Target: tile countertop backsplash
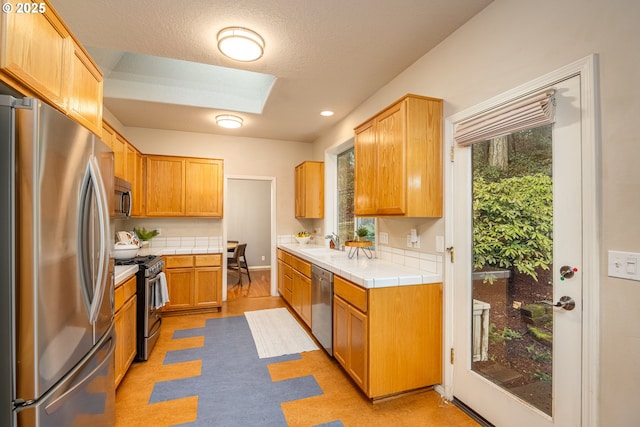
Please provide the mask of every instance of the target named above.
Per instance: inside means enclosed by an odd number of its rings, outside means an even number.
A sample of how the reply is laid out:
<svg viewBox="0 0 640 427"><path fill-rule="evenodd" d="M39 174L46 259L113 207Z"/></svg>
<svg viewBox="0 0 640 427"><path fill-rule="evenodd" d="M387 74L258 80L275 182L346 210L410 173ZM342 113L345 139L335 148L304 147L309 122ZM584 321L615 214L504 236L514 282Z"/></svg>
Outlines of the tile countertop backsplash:
<svg viewBox="0 0 640 427"><path fill-rule="evenodd" d="M348 258L348 248L344 251L332 250L325 246L309 244L285 243L281 241L278 246L312 263L330 271L365 288L376 288L442 282L442 256L408 251L382 246L377 248L378 258L369 259L361 252L358 257Z"/></svg>
<svg viewBox="0 0 640 427"><path fill-rule="evenodd" d="M150 245L141 247L138 255L147 255L151 254L156 255L195 254L218 253L224 252L221 237L156 237L148 241Z"/></svg>

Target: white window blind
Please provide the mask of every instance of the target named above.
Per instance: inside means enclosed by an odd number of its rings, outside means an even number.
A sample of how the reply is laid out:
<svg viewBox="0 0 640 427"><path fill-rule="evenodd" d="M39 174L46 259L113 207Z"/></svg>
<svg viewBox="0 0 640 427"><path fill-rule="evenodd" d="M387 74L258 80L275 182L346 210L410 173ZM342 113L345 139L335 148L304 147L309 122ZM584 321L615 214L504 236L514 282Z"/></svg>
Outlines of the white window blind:
<svg viewBox="0 0 640 427"><path fill-rule="evenodd" d="M555 102L555 90L551 89L546 90L514 101L472 117L457 124L454 133L454 139L457 145L465 146L520 131L548 124L554 122Z"/></svg>

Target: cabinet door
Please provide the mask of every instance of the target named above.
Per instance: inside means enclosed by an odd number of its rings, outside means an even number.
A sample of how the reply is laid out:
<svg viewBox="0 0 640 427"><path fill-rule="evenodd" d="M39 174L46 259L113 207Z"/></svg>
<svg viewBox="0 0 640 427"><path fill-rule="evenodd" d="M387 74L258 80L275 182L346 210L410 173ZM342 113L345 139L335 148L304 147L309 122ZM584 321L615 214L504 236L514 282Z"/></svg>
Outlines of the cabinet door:
<svg viewBox="0 0 640 427"><path fill-rule="evenodd" d="M278 291L284 298L285 288L285 276L284 263L281 259L277 261L278 275Z"/></svg>
<svg viewBox="0 0 640 427"><path fill-rule="evenodd" d="M124 311L121 309L115 313L114 320L114 327L116 335L116 344L114 356L115 368L115 385L118 386L124 375L125 370L126 356L125 340L126 332L126 319Z"/></svg>
<svg viewBox="0 0 640 427"><path fill-rule="evenodd" d="M355 214L363 216L374 215L376 211L375 182L377 178L376 167L376 142L374 124L374 120L368 122L356 129L354 145L354 155L356 160L354 167L354 194L355 198L354 203Z"/></svg>
<svg viewBox="0 0 640 427"><path fill-rule="evenodd" d="M366 392L368 392L367 386L368 358L368 339L367 316L363 314L349 305L348 318L348 328L350 360L349 367L349 372L356 383Z"/></svg>
<svg viewBox="0 0 640 427"><path fill-rule="evenodd" d="M123 344L123 352L122 354L124 366L123 376L131 365L137 353L136 337L137 313L137 296L134 295L125 305L122 309L124 324L124 337L122 341L117 344Z"/></svg>
<svg viewBox="0 0 640 427"><path fill-rule="evenodd" d="M303 285L303 278L302 274L295 270L293 270L292 285L292 290L291 305L294 310L298 315L302 316L302 303L303 293L302 289Z"/></svg>
<svg viewBox="0 0 640 427"><path fill-rule="evenodd" d="M73 43L73 54L71 57L71 77L69 83L69 115L77 121L95 133L100 135L102 128L103 82L102 75L100 71L87 54L77 43Z"/></svg>
<svg viewBox="0 0 640 427"><path fill-rule="evenodd" d="M113 141L115 138L115 130L109 126L106 122L102 122L102 131L101 140L106 144L113 150ZM115 170L115 165L114 168Z"/></svg>
<svg viewBox="0 0 640 427"><path fill-rule="evenodd" d="M311 279L296 270L293 270L293 278L292 299L291 303L292 307L306 324L311 328Z"/></svg>
<svg viewBox="0 0 640 427"><path fill-rule="evenodd" d="M306 189L304 183L304 170L303 165L298 165L295 169L295 184L294 188L295 200L295 216L299 218L305 217L306 211L306 207L305 203L306 197Z"/></svg>
<svg viewBox="0 0 640 427"><path fill-rule="evenodd" d="M159 156L147 156L146 167L146 216L164 216L168 217L177 216L184 216L184 196L185 186L183 168L184 170L184 159L171 157Z"/></svg>
<svg viewBox="0 0 640 427"><path fill-rule="evenodd" d="M404 102L400 102L387 110L376 119L376 143L377 151L376 155L377 169L375 192L377 202L376 213L383 214L404 214L406 207L406 173L405 154L406 148L404 111L405 112Z"/></svg>
<svg viewBox="0 0 640 427"><path fill-rule="evenodd" d="M338 297L334 295L334 304L333 308L334 312L333 333L333 355L338 362L347 370L350 363L349 350L348 328L349 312L349 308L348 304Z"/></svg>
<svg viewBox="0 0 640 427"><path fill-rule="evenodd" d="M170 300L165 307L166 310L175 310L192 308L194 299L193 291L194 287L194 272L193 268L186 268L184 269L166 269L167 282L169 299Z"/></svg>
<svg viewBox="0 0 640 427"><path fill-rule="evenodd" d="M144 173L143 169L144 161L144 157L137 149L135 152L135 178L132 184L132 199L133 197L132 215L137 217L144 216Z"/></svg>
<svg viewBox="0 0 640 427"><path fill-rule="evenodd" d="M112 148L114 152L114 174L118 177L126 180L126 148L127 142L115 131L112 141Z"/></svg>
<svg viewBox="0 0 640 427"><path fill-rule="evenodd" d="M300 307L300 316L311 329L312 326L312 319L311 284L311 279L305 276L301 276L301 280L299 288L301 294Z"/></svg>
<svg viewBox="0 0 640 427"><path fill-rule="evenodd" d="M221 160L207 159L191 159L189 158L185 160L185 216L192 216L222 217L223 211L223 164Z"/></svg>
<svg viewBox="0 0 640 427"><path fill-rule="evenodd" d="M125 141L123 149L124 171L124 179L129 182L133 184L136 178L136 149L132 145Z"/></svg>
<svg viewBox="0 0 640 427"><path fill-rule="evenodd" d="M194 298L194 308L202 307L221 306L221 267L204 267L195 269Z"/></svg>
<svg viewBox="0 0 640 427"><path fill-rule="evenodd" d="M67 75L68 71L67 60L69 56L72 42L69 33L50 7L45 7L44 13L33 13L21 14L15 13L18 3L30 5L34 7L39 7L36 3L32 4L12 0L4 3L12 4L14 13L1 13L0 18L0 35L1 39L0 54L0 68L9 78L19 82L36 91L39 95L66 111L67 93Z"/></svg>

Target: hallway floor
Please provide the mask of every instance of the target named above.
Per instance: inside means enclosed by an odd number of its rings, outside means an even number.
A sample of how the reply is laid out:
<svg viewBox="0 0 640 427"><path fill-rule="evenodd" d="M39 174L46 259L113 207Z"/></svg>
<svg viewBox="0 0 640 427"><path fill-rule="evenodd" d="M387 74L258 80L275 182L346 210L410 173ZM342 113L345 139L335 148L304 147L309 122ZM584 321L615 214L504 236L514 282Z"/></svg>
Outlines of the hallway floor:
<svg viewBox="0 0 640 427"><path fill-rule="evenodd" d="M270 364L269 369L273 382L312 374L324 393L321 397L291 401L282 404L282 410L288 425L298 427L323 425L329 420L340 420L343 426L430 426L469 427L479 425L452 404L443 401L435 391L429 390L373 404L353 384L335 361L322 350L303 353L300 360ZM156 382L171 380L200 374L201 366L198 360L168 365L163 364L167 351L185 348L194 348L204 346L201 337L172 339L175 330L204 326L205 319L241 315L246 311L280 307L286 306L280 297L253 298L241 298L224 303L221 312L217 313L167 317L163 318L161 334L148 362L133 364L117 390L116 403L116 426L128 427L141 426L172 426L196 421L197 416L198 396L150 404L148 402ZM322 420L311 414L318 413L313 406L322 408ZM331 423L335 427L341 424Z"/></svg>

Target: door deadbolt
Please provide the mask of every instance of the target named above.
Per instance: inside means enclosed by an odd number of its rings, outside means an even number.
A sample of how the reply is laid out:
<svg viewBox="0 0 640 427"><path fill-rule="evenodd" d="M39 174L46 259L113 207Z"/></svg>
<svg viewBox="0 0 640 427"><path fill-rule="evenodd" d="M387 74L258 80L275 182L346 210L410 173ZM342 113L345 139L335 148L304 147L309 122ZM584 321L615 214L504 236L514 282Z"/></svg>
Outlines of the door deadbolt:
<svg viewBox="0 0 640 427"><path fill-rule="evenodd" d="M567 265L560 267L560 276L561 274L560 280L569 279L573 277L574 275L578 270L579 269L575 267L565 266Z"/></svg>

